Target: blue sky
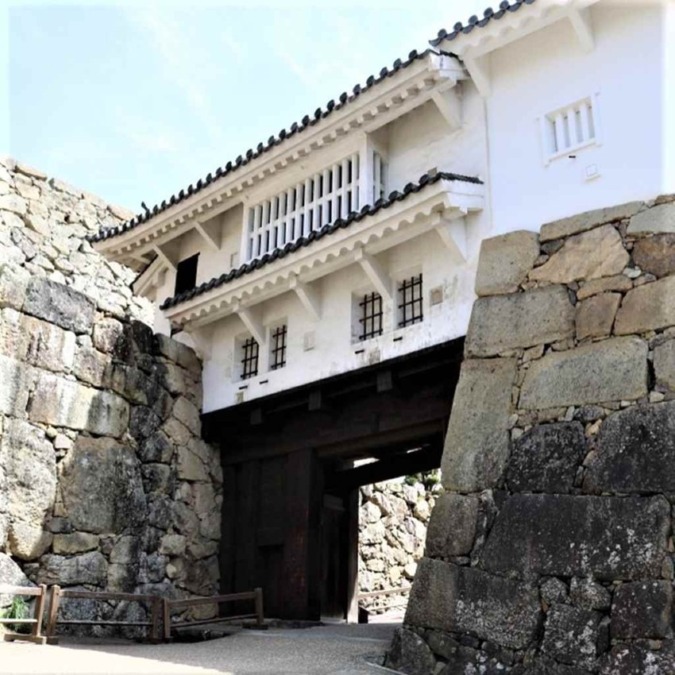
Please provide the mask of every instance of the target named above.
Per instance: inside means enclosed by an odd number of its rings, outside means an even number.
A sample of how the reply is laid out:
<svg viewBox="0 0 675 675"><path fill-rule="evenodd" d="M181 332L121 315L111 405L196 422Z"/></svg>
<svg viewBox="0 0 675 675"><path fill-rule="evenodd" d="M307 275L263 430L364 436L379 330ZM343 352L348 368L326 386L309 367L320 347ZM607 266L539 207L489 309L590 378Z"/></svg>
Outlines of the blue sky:
<svg viewBox="0 0 675 675"><path fill-rule="evenodd" d="M311 112L413 49L423 49L438 30L485 8L486 0L390 0L309 2L302 0L255 2L210 1L100 4L92 1L69 5L59 3L0 0L0 44L9 45L0 62L7 77L0 85L0 100L8 102L0 116L0 150L107 200L139 211L141 199L152 205Z"/></svg>

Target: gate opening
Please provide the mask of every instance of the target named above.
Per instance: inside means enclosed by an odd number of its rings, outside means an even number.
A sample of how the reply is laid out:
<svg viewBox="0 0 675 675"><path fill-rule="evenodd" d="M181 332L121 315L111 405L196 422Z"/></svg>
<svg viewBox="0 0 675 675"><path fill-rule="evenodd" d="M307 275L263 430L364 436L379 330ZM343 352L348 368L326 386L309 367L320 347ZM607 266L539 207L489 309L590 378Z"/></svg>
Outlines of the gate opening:
<svg viewBox="0 0 675 675"><path fill-rule="evenodd" d="M327 380L202 416L205 440L220 444L223 475L222 533L220 555L221 591L228 594L263 587L266 616L284 619L358 621L359 597L359 510L363 487L438 469L463 351L462 338Z"/></svg>

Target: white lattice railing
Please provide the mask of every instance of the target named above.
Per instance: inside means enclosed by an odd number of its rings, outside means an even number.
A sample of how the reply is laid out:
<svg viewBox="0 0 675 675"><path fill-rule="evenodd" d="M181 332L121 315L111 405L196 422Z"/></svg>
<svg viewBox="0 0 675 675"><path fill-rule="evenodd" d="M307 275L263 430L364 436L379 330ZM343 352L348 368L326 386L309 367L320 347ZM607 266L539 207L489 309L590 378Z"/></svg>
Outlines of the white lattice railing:
<svg viewBox="0 0 675 675"><path fill-rule="evenodd" d="M247 224L246 259L251 260L282 247L291 242L359 209L359 154L355 153L350 156L317 173L287 190L250 208L248 212Z"/></svg>

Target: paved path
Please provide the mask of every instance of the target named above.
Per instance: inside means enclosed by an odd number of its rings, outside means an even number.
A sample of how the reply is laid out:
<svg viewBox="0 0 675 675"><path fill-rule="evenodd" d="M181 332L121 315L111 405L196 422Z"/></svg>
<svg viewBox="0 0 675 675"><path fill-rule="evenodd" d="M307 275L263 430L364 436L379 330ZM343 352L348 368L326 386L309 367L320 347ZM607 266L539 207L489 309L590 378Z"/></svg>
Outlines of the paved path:
<svg viewBox="0 0 675 675"><path fill-rule="evenodd" d="M394 672L371 664L378 661L390 643L395 625L387 624L326 626L307 629L273 629L266 631L242 631L231 636L206 642L159 645L149 645L108 641L64 642L59 646L37 646L26 643L0 643L0 674L108 675L163 674L207 675L274 674L305 675L383 675Z"/></svg>

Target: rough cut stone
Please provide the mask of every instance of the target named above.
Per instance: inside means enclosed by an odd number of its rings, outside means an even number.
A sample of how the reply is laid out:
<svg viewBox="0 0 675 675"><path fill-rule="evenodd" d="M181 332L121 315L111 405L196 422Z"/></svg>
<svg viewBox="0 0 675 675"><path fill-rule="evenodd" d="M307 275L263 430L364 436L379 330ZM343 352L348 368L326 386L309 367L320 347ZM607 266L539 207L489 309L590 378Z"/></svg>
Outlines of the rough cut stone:
<svg viewBox="0 0 675 675"><path fill-rule="evenodd" d="M98 547L99 537L96 535L80 532L68 534L55 534L53 541L53 553L70 555L94 550Z"/></svg>
<svg viewBox="0 0 675 675"><path fill-rule="evenodd" d="M479 501L477 497L447 493L440 496L434 506L427 532L426 549L426 556L432 558L461 556L469 554L473 548L479 511Z"/></svg>
<svg viewBox="0 0 675 675"><path fill-rule="evenodd" d="M554 605L550 610L547 616L542 651L560 662L590 669L594 667L596 659L596 645L598 638L598 627L600 616L597 612L575 608L564 605Z"/></svg>
<svg viewBox="0 0 675 675"><path fill-rule="evenodd" d="M9 307L19 310L23 307L26 292L30 278L30 274L22 268L18 268L12 265L4 265L0 267L0 308Z"/></svg>
<svg viewBox="0 0 675 675"><path fill-rule="evenodd" d="M643 493L647 492L666 493L675 493L675 401L655 404L634 406L610 415L602 424L596 443L597 449L587 467L584 487L585 491L598 492Z"/></svg>
<svg viewBox="0 0 675 675"><path fill-rule="evenodd" d="M391 647L385 659L385 666L408 675L428 675L433 672L436 662L432 652L423 639L415 633L404 628L400 628L395 631Z"/></svg>
<svg viewBox="0 0 675 675"><path fill-rule="evenodd" d="M671 390L675 390L675 340L669 340L669 341L655 347L653 360L657 385L667 388Z"/></svg>
<svg viewBox="0 0 675 675"><path fill-rule="evenodd" d="M632 289L633 285L632 280L622 274L615 276L592 280L583 284L577 292L577 296L578 300L583 300L597 294L607 292L625 292Z"/></svg>
<svg viewBox="0 0 675 675"><path fill-rule="evenodd" d="M671 233L665 234L658 234L652 237L643 238L636 241L633 248L633 258L636 264L644 271L652 274L658 277L666 276L675 271L675 234Z"/></svg>
<svg viewBox="0 0 675 675"><path fill-rule="evenodd" d="M660 649L650 650L647 645L638 643L616 645L612 648L610 657L600 670L601 675L671 675L673 671L673 663L675 663L675 643L672 639L664 642Z"/></svg>
<svg viewBox="0 0 675 675"><path fill-rule="evenodd" d="M621 295L617 293L602 293L591 297L577 304L575 320L577 341L592 337L605 337L610 335L616 314L621 301Z"/></svg>
<svg viewBox="0 0 675 675"><path fill-rule="evenodd" d="M484 240L481 245L479 261L475 284L475 291L478 296L485 296L517 292L521 283L526 280L528 273L532 268L539 254L539 246L537 233L525 231L516 231Z"/></svg>
<svg viewBox="0 0 675 675"><path fill-rule="evenodd" d="M611 597L610 593L605 587L591 579L574 577L571 581L570 586L570 599L573 604L583 609L606 611L610 609L611 601Z"/></svg>
<svg viewBox="0 0 675 675"><path fill-rule="evenodd" d="M500 574L516 574L525 578L535 575L593 577L601 580L630 579L659 577L666 553L670 518L670 506L663 497L635 498L547 495L514 495L507 500L498 515L481 556L481 563L486 570Z"/></svg>
<svg viewBox="0 0 675 675"><path fill-rule="evenodd" d="M24 417L29 398L30 387L34 377L34 370L15 359L0 355L0 414Z"/></svg>
<svg viewBox="0 0 675 675"><path fill-rule="evenodd" d="M87 296L71 288L44 278L36 277L29 282L23 308L25 312L76 333L88 333L91 329L95 312L95 303Z"/></svg>
<svg viewBox="0 0 675 675"><path fill-rule="evenodd" d="M546 263L530 272L529 278L534 281L542 281L554 283L568 283L582 279L586 280L615 275L621 273L631 258L624 248L621 237L616 229L612 225L608 225L568 238L560 250L551 256Z"/></svg>
<svg viewBox="0 0 675 675"><path fill-rule="evenodd" d="M51 546L53 537L51 533L44 531L41 523L37 524L18 521L11 524L8 534L8 549L15 558L26 561L35 560L45 553Z"/></svg>
<svg viewBox="0 0 675 675"><path fill-rule="evenodd" d="M521 391L519 407L526 409L542 409L623 400L635 400L647 394L648 368L647 359L648 345L638 338L625 337L606 340L598 343L588 344L569 351L550 353L532 364L527 372Z"/></svg>
<svg viewBox="0 0 675 675"><path fill-rule="evenodd" d="M42 526L46 516L54 502L56 486L56 459L52 445L46 439L43 431L24 421L11 419L5 421L0 448L0 461L4 466L5 482L5 492L10 510L12 524L17 527L20 522L30 528L14 527L15 549L24 559L32 557L30 550L38 551L43 546L42 533Z"/></svg>
<svg viewBox="0 0 675 675"><path fill-rule="evenodd" d="M106 317L96 322L94 326L92 338L95 348L100 351L105 353L114 354L117 352L119 343L124 340L124 327L120 322L112 318Z"/></svg>
<svg viewBox="0 0 675 675"><path fill-rule="evenodd" d="M0 585L21 586L33 586L21 569L7 554L0 552ZM0 608L8 607L11 604L13 597L9 595L0 595Z"/></svg>
<svg viewBox="0 0 675 675"><path fill-rule="evenodd" d="M502 476L509 452L509 437L508 428L511 411L511 397L512 385L515 377L516 363L515 359L494 359L490 360L466 360L462 365L459 381L455 393L442 462L442 480L445 488L452 491L475 492L495 486Z"/></svg>
<svg viewBox="0 0 675 675"><path fill-rule="evenodd" d="M644 205L642 202L633 202L625 204L594 210L542 225L540 236L542 242L553 240L579 233L607 223L614 222L632 217L642 209Z"/></svg>
<svg viewBox="0 0 675 675"><path fill-rule="evenodd" d="M511 295L479 298L474 304L466 340L466 355L471 356L492 356L504 351L558 341L574 336L574 310L565 287L555 286Z"/></svg>
<svg viewBox="0 0 675 675"><path fill-rule="evenodd" d="M675 232L675 203L665 203L641 212L632 217L627 230L627 234L652 233L666 233Z"/></svg>
<svg viewBox="0 0 675 675"><path fill-rule="evenodd" d="M177 474L180 479L192 481L204 481L208 480L208 472L201 459L185 446L178 446L178 455Z"/></svg>
<svg viewBox="0 0 675 675"><path fill-rule="evenodd" d="M73 365L75 356L76 340L75 334L64 330L50 323L23 315L21 323L21 330L24 336L24 348L21 355L22 359L36 367L57 372L69 371Z"/></svg>
<svg viewBox="0 0 675 675"><path fill-rule="evenodd" d="M637 287L627 293L617 314L615 325L615 333L619 335L645 332L675 325L675 276L663 279Z"/></svg>
<svg viewBox="0 0 675 675"><path fill-rule="evenodd" d="M42 371L39 374L35 393L30 405L29 416L32 421L79 430L87 430L94 434L121 437L127 429L129 418L129 405L124 399L110 392L91 388Z"/></svg>
<svg viewBox="0 0 675 675"><path fill-rule="evenodd" d="M514 492L531 492L568 493L573 485L577 469L587 451L583 426L578 421L536 426L519 438L514 444L507 472L507 480L510 490Z"/></svg>
<svg viewBox="0 0 675 675"><path fill-rule="evenodd" d="M671 581L641 581L622 584L615 592L612 606L611 623L611 629L612 637L616 639L631 639L648 638L655 639L667 637L671 631L673 591Z"/></svg>
<svg viewBox="0 0 675 675"><path fill-rule="evenodd" d="M442 561L423 558L418 567L405 618L406 624L452 632L468 633L510 649L521 649L527 646L534 636L538 626L540 615L539 595L536 588L507 578L494 576L474 568L456 566Z"/></svg>
<svg viewBox="0 0 675 675"><path fill-rule="evenodd" d="M93 533L120 532L128 528L139 527L145 520L146 506L140 472L140 465L132 449L108 438L90 438L79 436L73 449L62 462L61 487L63 502L70 520L77 529Z"/></svg>
<svg viewBox="0 0 675 675"><path fill-rule="evenodd" d="M57 584L65 586L84 584L98 585L102 586L106 584L108 563L100 552L92 552L73 557L67 557L51 554L44 556L41 561L41 565L38 577L40 583L49 584Z"/></svg>
<svg viewBox="0 0 675 675"><path fill-rule="evenodd" d="M193 350L189 347L158 333L155 337L156 348L159 353L171 361L181 366L196 375L201 375L201 362Z"/></svg>

